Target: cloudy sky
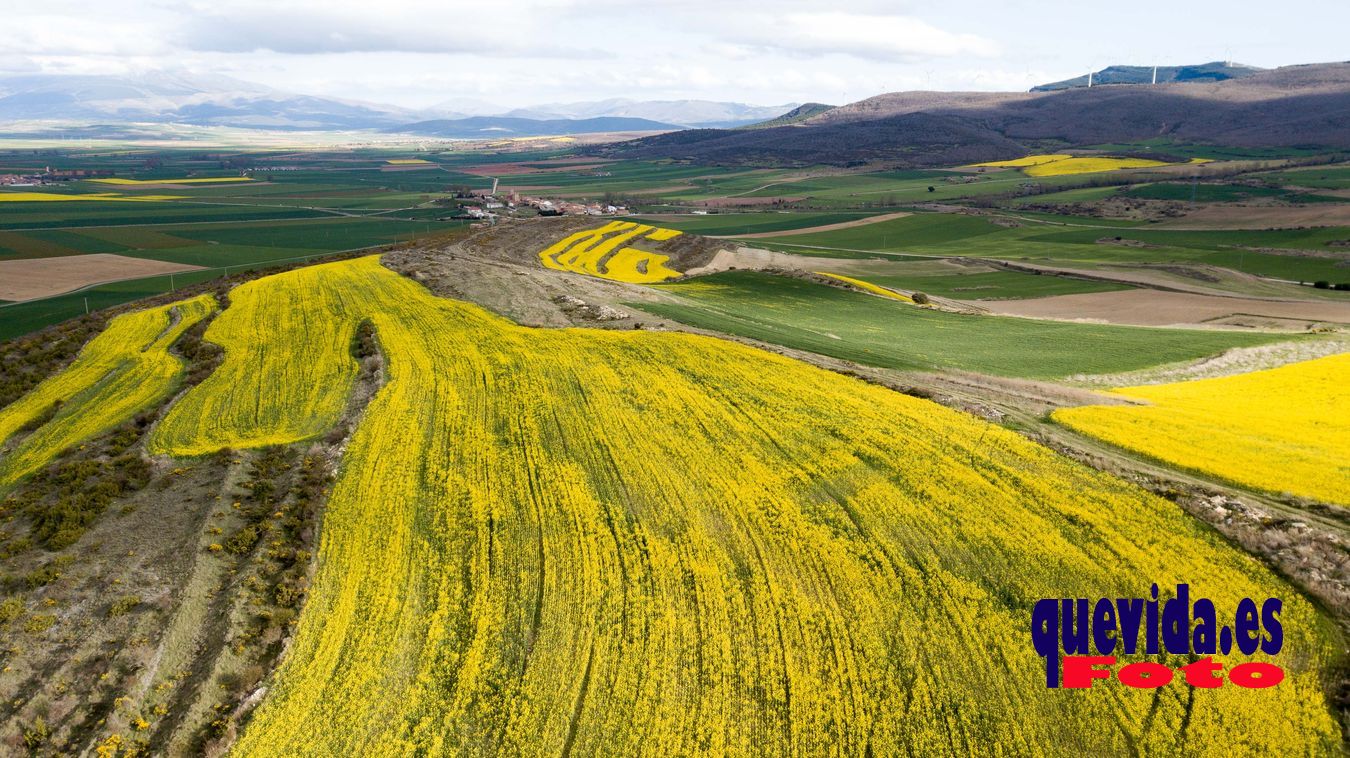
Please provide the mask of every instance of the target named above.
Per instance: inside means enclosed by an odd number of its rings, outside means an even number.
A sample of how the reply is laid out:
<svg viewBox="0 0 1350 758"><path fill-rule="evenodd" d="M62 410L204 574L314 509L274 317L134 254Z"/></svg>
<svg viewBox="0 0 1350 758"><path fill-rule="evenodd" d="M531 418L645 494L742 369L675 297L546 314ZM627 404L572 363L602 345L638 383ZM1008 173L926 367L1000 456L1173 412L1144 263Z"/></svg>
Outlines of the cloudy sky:
<svg viewBox="0 0 1350 758"><path fill-rule="evenodd" d="M822 4L819 0L484 0L361 0L0 0L0 72L121 73L166 70L222 74L310 94L423 107L447 101L486 101L503 106L622 97L641 99L703 98L765 104L812 101L838 103L901 89L1019 90L1115 63L1174 64L1226 59L1262 66L1347 59L1350 3L1345 0L1142 0L1109 4L1062 0L852 1Z"/></svg>

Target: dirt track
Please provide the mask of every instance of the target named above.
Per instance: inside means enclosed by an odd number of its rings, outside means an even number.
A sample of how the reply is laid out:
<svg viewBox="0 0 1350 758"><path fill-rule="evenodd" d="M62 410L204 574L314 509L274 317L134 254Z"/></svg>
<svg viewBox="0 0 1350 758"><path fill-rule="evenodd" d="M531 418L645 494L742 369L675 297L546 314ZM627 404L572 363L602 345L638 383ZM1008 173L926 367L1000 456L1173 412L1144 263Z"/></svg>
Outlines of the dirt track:
<svg viewBox="0 0 1350 758"><path fill-rule="evenodd" d="M900 218L913 215L907 212L896 212L867 217L850 221L805 228L736 235L719 236L722 239L765 239L847 229Z"/></svg>

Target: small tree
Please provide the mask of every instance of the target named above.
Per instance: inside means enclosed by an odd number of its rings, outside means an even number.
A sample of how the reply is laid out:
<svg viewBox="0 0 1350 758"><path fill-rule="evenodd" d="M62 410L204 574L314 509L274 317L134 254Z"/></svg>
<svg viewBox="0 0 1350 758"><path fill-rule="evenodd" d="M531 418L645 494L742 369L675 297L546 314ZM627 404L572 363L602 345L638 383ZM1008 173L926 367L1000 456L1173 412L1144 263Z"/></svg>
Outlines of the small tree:
<svg viewBox="0 0 1350 758"><path fill-rule="evenodd" d="M929 304L930 300L928 296L923 292L915 291L911 296L912 301L919 305L924 305Z"/></svg>

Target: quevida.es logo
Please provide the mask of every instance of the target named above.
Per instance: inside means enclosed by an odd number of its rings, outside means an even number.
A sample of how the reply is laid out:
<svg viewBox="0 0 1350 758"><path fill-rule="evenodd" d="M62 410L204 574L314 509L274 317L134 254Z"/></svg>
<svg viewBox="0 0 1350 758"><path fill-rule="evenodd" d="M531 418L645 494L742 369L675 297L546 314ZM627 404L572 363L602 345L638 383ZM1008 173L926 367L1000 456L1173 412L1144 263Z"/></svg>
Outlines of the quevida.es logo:
<svg viewBox="0 0 1350 758"><path fill-rule="evenodd" d="M1227 683L1246 688L1272 687L1284 680L1284 671L1276 664L1258 661L1245 662L1228 669L1212 657L1237 651L1248 656L1261 652L1271 657L1281 652L1283 633L1279 617L1283 603L1275 597L1260 602L1244 597L1222 621L1216 604L1206 597L1191 601L1189 584L1178 584L1174 596L1160 603L1158 585L1152 585L1149 598L1041 599L1032 608L1031 635L1035 650L1044 660L1048 688L1090 688L1096 679L1110 679L1113 675L1124 685L1137 688L1157 688L1169 684L1180 674L1191 687L1218 688ZM1142 660L1115 669L1118 656L1134 656L1142 652L1146 656L1172 655L1193 658L1188 664L1173 668L1156 661Z"/></svg>

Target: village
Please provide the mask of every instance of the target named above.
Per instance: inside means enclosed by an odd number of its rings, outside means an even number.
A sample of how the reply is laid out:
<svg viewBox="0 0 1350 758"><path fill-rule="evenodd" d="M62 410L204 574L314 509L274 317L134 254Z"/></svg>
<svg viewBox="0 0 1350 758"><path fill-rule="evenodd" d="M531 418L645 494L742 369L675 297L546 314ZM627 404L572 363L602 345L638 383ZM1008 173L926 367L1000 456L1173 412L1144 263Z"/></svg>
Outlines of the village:
<svg viewBox="0 0 1350 758"><path fill-rule="evenodd" d="M0 186L17 187L42 186L63 182L103 177L109 177L113 175L112 170L92 170L88 169L54 170L49 167L45 167L43 172L28 174L0 174Z"/></svg>
<svg viewBox="0 0 1350 758"><path fill-rule="evenodd" d="M499 193L498 180L494 177L491 189L477 189L457 192L452 202L459 206L464 218L493 221L501 212L511 216L528 215L530 211L539 216L607 216L626 215L629 210L626 206L602 202L596 203L580 202L523 195L515 190Z"/></svg>

